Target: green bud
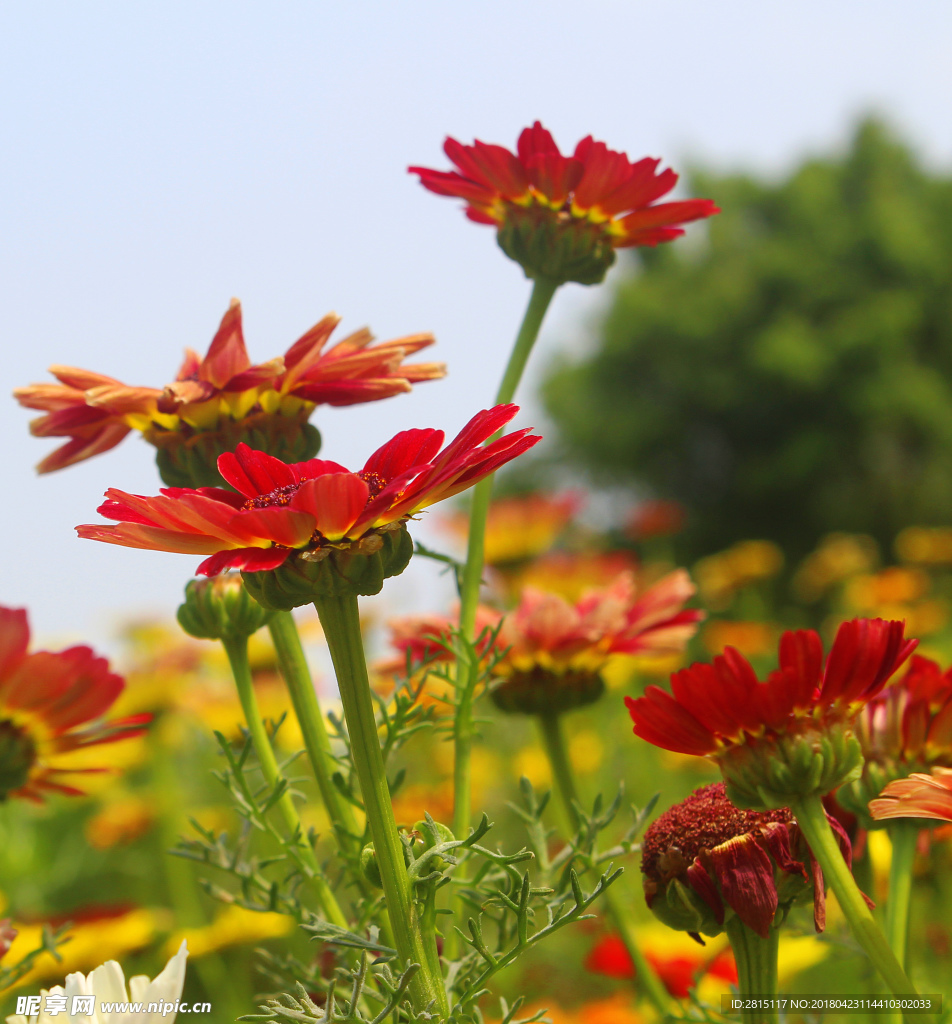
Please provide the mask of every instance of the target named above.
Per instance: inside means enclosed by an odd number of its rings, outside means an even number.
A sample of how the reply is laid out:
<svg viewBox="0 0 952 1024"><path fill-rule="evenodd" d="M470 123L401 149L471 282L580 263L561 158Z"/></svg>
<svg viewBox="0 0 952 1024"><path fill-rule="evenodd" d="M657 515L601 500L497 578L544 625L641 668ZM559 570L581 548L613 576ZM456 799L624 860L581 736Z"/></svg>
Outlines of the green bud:
<svg viewBox="0 0 952 1024"><path fill-rule="evenodd" d="M186 586L184 603L178 608L177 619L186 633L197 638L228 641L242 639L251 635L267 623L273 613L260 605L248 592L238 574L228 573L210 578L192 579Z"/></svg>
<svg viewBox="0 0 952 1024"><path fill-rule="evenodd" d="M377 888L382 889L383 885L377 860L375 849L373 843L368 843L361 852L360 859L360 867L363 875L371 884Z"/></svg>
<svg viewBox="0 0 952 1024"><path fill-rule="evenodd" d="M414 823L412 831L421 835L424 851L430 850L443 843L456 841L453 831L447 826L435 821L430 824L423 819ZM435 871L442 871L451 865L441 856L435 856L428 861L428 867ZM434 827L439 837L435 839L432 833Z"/></svg>
<svg viewBox="0 0 952 1024"><path fill-rule="evenodd" d="M259 603L272 610L290 610L324 597L339 597L351 594L369 596L379 593L385 579L403 573L413 553L413 544L405 525L401 524L398 529L370 533L359 541L340 548L329 546L312 551L292 554L283 565L274 570L242 573L245 585Z"/></svg>

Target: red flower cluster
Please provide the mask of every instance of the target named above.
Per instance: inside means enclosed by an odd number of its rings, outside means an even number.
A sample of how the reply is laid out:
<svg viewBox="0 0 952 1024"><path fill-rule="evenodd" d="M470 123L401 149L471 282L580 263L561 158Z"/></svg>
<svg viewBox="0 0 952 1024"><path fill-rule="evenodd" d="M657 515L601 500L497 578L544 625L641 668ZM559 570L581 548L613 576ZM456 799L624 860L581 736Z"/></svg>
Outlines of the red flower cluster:
<svg viewBox="0 0 952 1024"><path fill-rule="evenodd" d="M123 546L208 555L196 572L211 576L230 568L254 572L277 569L295 553L310 561L319 561L333 550L357 546L368 552L381 547L379 532L396 529L417 512L462 491L539 442L528 428L513 432L484 447L483 442L513 418L519 407L505 404L477 414L441 452L445 433L434 428L402 431L373 454L357 474L332 461L316 459L290 465L244 445L218 459L218 470L235 491L218 488L167 488L157 497L143 497L110 488L98 512L119 522L117 526L85 525L76 528L80 536Z"/></svg>
<svg viewBox="0 0 952 1024"><path fill-rule="evenodd" d="M123 678L109 671L108 662L83 645L55 653L43 651L28 653L30 633L25 609L0 608L0 801L9 797L24 797L38 802L46 792L54 791L70 795L82 795L82 791L61 781L64 776L105 770L75 767L68 755L82 748L116 741L142 732L151 717L148 713L108 722L102 718L124 688Z"/></svg>

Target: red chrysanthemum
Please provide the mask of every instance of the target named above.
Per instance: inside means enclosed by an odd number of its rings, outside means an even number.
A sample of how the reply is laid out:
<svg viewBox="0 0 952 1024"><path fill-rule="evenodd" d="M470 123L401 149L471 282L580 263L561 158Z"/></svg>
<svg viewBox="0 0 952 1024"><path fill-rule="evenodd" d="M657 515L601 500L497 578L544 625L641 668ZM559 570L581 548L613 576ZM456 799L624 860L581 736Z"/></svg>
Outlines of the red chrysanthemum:
<svg viewBox="0 0 952 1024"><path fill-rule="evenodd" d="M648 687L643 698L626 700L636 735L662 748L689 754L714 756L732 785L730 798L783 807L789 797L808 792L825 793L859 774L863 757L850 727L861 706L877 695L914 649L918 641L903 638L903 622L857 619L841 624L824 665L822 641L814 631L789 631L780 637L779 667L762 683L747 660L730 646L711 664L695 664L671 675L672 695L656 686ZM798 740L808 745L828 739L834 746L808 758Z"/></svg>
<svg viewBox="0 0 952 1024"><path fill-rule="evenodd" d="M861 711L856 720L856 734L861 744L865 760L862 776L838 791L840 802L861 816L865 828L872 826L866 809L869 801L880 794L889 782L917 773L928 772L932 767L952 767L952 670L943 672L937 663L927 658L914 656L906 673L871 700Z"/></svg>
<svg viewBox="0 0 952 1024"><path fill-rule="evenodd" d="M106 722L103 717L124 688L123 678L109 671L108 662L83 645L58 652L27 652L30 636L26 610L0 607L0 800L19 796L39 802L45 793L54 791L69 795L81 795L82 791L62 781L63 777L106 769L79 767L69 756L79 749L119 740L142 732L151 715L141 715Z"/></svg>
<svg viewBox="0 0 952 1024"><path fill-rule="evenodd" d="M501 248L533 277L597 284L613 261L615 249L636 246L653 246L684 234L680 225L719 212L711 200L699 199L658 203L677 183L677 175L670 169L658 172L658 159L645 158L635 162L588 136L579 142L571 156L562 155L551 134L538 122L521 132L515 154L503 147L476 141L469 147L448 136L443 149L457 169L447 172L416 166L409 168L431 192L464 199L469 219L498 227Z"/></svg>
<svg viewBox="0 0 952 1024"><path fill-rule="evenodd" d="M870 814L877 820L905 817L952 821L952 769L936 767L931 774L915 773L907 778L895 780L888 785L880 797L871 801L869 805Z"/></svg>
<svg viewBox="0 0 952 1024"><path fill-rule="evenodd" d="M80 536L123 546L209 555L198 567L198 574L214 575L230 568L253 572L276 569L296 554L310 562L320 562L333 551L355 548L365 552L380 550L383 532L399 529L406 520L428 506L459 493L540 441L528 428L511 433L484 447L483 442L513 418L519 407L504 405L478 413L441 452L445 433L435 429L404 430L374 453L359 472L351 472L335 462L316 459L290 465L245 445L218 458L218 470L235 491L216 488L166 488L156 497L143 497L110 488L98 512L119 522L117 526L85 525L76 528Z"/></svg>
<svg viewBox="0 0 952 1024"><path fill-rule="evenodd" d="M728 948L715 955L706 955L700 950L693 954L656 952L649 947L644 950L644 957L661 980L670 995L676 998L687 998L698 980L706 976L714 977L731 984L737 984L738 974L732 951ZM590 972L621 980L627 980L636 978L636 968L621 937L616 934L608 934L602 937L586 958L585 966Z"/></svg>
<svg viewBox="0 0 952 1024"><path fill-rule="evenodd" d="M765 812L739 809L728 799L724 782L704 786L662 814L646 831L642 844L642 868L646 901L655 914L669 926L696 934L717 935L723 928L728 914L735 914L743 924L765 939L778 914L812 893L815 929L819 932L825 927L825 893L822 873L788 807ZM852 854L849 840L836 820L827 816L848 865Z"/></svg>
<svg viewBox="0 0 952 1024"><path fill-rule="evenodd" d="M445 376L445 367L439 363L403 364L405 358L433 343L433 335L422 333L375 345L366 328L325 349L339 317L331 313L302 336L283 356L252 366L244 342L240 303L234 301L225 315L204 359L189 348L175 381L162 389L128 386L110 377L67 366L50 367L60 384L36 384L13 391L20 404L46 413L31 423L31 433L41 437L69 437L69 441L44 459L37 468L42 473L60 469L115 447L131 430L137 430L160 451L160 469L169 484L219 482L194 479L198 455L214 468L214 458L243 439L270 446L271 454L302 458L316 453L320 435L306 429L308 418L318 404L344 406L377 400L410 390L412 384Z"/></svg>

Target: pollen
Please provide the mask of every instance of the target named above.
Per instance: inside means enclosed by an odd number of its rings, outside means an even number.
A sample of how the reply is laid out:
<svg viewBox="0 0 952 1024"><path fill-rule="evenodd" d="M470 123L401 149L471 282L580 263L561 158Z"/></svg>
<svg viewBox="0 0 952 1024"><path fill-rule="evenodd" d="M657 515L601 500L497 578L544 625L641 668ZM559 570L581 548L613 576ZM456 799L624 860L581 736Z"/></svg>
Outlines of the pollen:
<svg viewBox="0 0 952 1024"><path fill-rule="evenodd" d="M241 510L248 510L287 506L299 489L304 480L280 487L266 494L258 495L245 501Z"/></svg>
<svg viewBox="0 0 952 1024"><path fill-rule="evenodd" d="M381 475L373 471L359 473L358 476L368 485L369 491L369 496L371 499L377 496L384 488L387 482Z"/></svg>

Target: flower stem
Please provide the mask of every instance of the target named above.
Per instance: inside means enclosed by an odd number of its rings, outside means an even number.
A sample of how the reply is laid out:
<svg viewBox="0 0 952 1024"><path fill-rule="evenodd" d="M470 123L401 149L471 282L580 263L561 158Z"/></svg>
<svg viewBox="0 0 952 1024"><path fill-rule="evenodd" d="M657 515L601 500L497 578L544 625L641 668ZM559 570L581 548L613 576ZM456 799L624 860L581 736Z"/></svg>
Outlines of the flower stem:
<svg viewBox="0 0 952 1024"><path fill-rule="evenodd" d="M388 914L398 954L406 964L417 963L421 968L410 983L410 994L418 1011L434 1007L444 1019L448 1014L448 1002L442 979L433 967L438 963L435 932L424 933L404 860L404 848L397 831L376 723L361 635L356 594L318 598L315 602L335 668L355 767L386 900Z"/></svg>
<svg viewBox="0 0 952 1024"><path fill-rule="evenodd" d="M246 721L264 778L269 787L274 788L283 778L259 711L248 659L248 642L246 638L221 641L229 660ZM347 928L347 922L326 880L306 835L289 791L285 790L277 802L277 808L291 837L289 840L307 872L308 879L314 888L324 915L331 922L343 928Z"/></svg>
<svg viewBox="0 0 952 1024"><path fill-rule="evenodd" d="M774 1004L752 1010L743 1011L742 1018L745 1024L773 1024L779 1020L778 1008L775 1004L778 981L778 952L780 929L770 927L767 939L763 938L743 923L733 914L725 924L725 931L730 941L737 967L739 993L742 998L754 996L773 1000Z"/></svg>
<svg viewBox="0 0 952 1024"><path fill-rule="evenodd" d="M845 861L829 824L819 795L812 794L791 801L791 809L843 912L856 939L865 951L893 994L899 996L915 996L916 992L874 918Z"/></svg>
<svg viewBox="0 0 952 1024"><path fill-rule="evenodd" d="M567 828L567 834L572 836L578 829L580 822L575 805L580 803L559 714L537 716L544 747L551 767L558 799ZM610 887L601 896L608 913L619 933L635 968L635 975L643 992L663 1017L670 1012L670 1000L664 985L642 953L629 915L616 894L614 887Z"/></svg>
<svg viewBox="0 0 952 1024"><path fill-rule="evenodd" d="M921 824L915 820L899 820L890 821L888 829L892 846L885 928L886 936L900 966L905 965L913 865Z"/></svg>
<svg viewBox="0 0 952 1024"><path fill-rule="evenodd" d="M324 718L312 680L294 618L290 612L280 611L274 613L269 623L269 628L282 672L301 729L309 759L325 806L342 850L348 855L359 856L362 831L358 826L352 807L334 784L333 776L337 770Z"/></svg>
<svg viewBox="0 0 952 1024"><path fill-rule="evenodd" d="M453 831L457 837L465 837L471 824L471 752L473 733L472 705L477 676L475 666L459 665L457 679L457 707L454 734L454 806ZM478 482L473 491L467 554L461 585L460 629L465 639L473 640L474 629L484 562L484 539L493 483L491 475ZM540 278L534 281L530 299L493 404L509 403L514 396L533 346L538 336L544 316L558 287L558 282ZM499 437L498 432L487 443Z"/></svg>

